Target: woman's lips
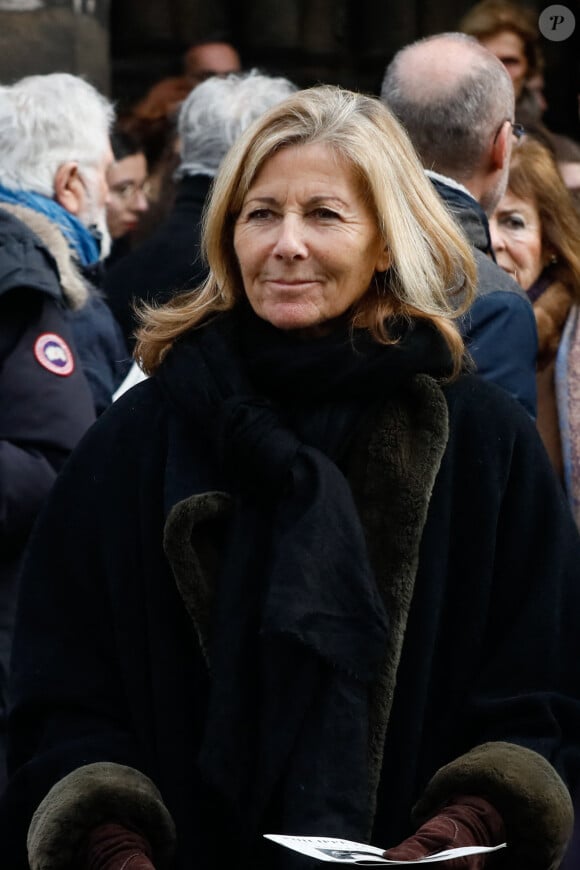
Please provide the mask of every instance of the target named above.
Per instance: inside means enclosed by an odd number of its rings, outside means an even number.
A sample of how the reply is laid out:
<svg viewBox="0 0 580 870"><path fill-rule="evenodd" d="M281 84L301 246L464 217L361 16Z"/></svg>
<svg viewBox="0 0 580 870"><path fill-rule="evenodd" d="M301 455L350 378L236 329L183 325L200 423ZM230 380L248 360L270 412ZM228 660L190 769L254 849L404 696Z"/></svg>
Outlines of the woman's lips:
<svg viewBox="0 0 580 870"><path fill-rule="evenodd" d="M319 282L315 279L310 278L306 278L299 280L294 279L290 280L271 278L267 279L266 283L278 288L291 290L298 289L309 286Z"/></svg>

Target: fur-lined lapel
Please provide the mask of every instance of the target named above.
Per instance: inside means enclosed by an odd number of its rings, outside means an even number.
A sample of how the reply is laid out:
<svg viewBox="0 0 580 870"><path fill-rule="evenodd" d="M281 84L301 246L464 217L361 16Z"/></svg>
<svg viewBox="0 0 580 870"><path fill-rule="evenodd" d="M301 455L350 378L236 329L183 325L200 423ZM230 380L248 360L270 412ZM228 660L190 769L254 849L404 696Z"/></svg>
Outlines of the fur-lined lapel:
<svg viewBox="0 0 580 870"><path fill-rule="evenodd" d="M382 673L372 691L369 709L369 775L370 819L374 818L385 738L418 564L420 543L432 491L448 438L448 409L442 390L431 377L420 375L415 378L402 398L390 401L381 411L376 420L366 448L357 450L349 478L365 531L372 565L389 618L390 632Z"/></svg>
<svg viewBox="0 0 580 870"><path fill-rule="evenodd" d="M27 207L2 203L1 208L12 215L26 225L40 240L53 258L58 270L61 287L65 298L70 308L76 310L81 309L89 297L89 291L79 271L75 267L70 248L64 236L56 225L49 218Z"/></svg>
<svg viewBox="0 0 580 870"><path fill-rule="evenodd" d="M442 390L432 378L421 375L413 380L403 397L388 401L374 420L371 432L361 436L353 451L349 478L365 530L372 564L389 615L390 633L382 675L371 693L369 751L370 819L374 815L385 737L417 568L420 543L432 491L448 438L448 409ZM231 497L220 491L190 497L178 503L170 512L165 529L165 552L172 568L178 588L195 627L204 656L208 659L208 626L211 600L217 565L216 528L231 510Z"/></svg>
<svg viewBox="0 0 580 870"><path fill-rule="evenodd" d="M570 288L560 281L553 281L533 304L533 308L536 321L538 336L538 369L542 370L555 359L562 336L563 330L574 299L574 295Z"/></svg>
<svg viewBox="0 0 580 870"><path fill-rule="evenodd" d="M195 628L203 655L209 665L208 643L210 610L219 557L219 542L215 539L221 523L230 514L232 503L231 496L222 492L209 492L192 496L177 503L170 512L166 522L164 536L164 549L174 575L178 589Z"/></svg>

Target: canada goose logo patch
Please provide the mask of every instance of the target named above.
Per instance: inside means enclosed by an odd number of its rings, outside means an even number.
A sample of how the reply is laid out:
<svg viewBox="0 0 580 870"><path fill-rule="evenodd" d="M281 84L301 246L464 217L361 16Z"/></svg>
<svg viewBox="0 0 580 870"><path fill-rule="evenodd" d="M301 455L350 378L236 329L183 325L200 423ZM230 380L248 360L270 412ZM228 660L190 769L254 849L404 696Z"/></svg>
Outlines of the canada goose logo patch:
<svg viewBox="0 0 580 870"><path fill-rule="evenodd" d="M73 373L75 367L73 355L67 343L58 335L49 333L45 333L38 337L34 345L34 355L37 361L42 367L55 374L62 376L67 376Z"/></svg>

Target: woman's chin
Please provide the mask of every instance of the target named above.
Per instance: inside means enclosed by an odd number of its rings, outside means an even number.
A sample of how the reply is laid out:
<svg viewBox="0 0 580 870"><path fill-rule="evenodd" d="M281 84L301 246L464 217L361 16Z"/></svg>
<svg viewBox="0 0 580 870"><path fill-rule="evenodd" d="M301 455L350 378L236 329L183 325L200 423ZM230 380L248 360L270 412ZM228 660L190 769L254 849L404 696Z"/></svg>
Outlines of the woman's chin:
<svg viewBox="0 0 580 870"><path fill-rule="evenodd" d="M297 331L317 329L324 324L325 320L323 319L318 311L313 311L296 306L286 305L279 305L256 312L258 316L267 321L276 328L285 331Z"/></svg>

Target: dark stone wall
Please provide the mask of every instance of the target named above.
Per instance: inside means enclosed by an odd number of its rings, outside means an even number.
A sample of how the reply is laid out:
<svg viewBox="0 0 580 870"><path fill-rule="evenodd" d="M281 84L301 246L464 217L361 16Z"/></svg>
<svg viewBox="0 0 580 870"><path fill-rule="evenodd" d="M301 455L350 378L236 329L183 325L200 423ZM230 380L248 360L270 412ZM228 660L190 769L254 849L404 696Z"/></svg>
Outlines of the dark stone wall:
<svg viewBox="0 0 580 870"><path fill-rule="evenodd" d="M162 75L178 74L182 54L188 44L215 34L224 35L241 50L245 66L258 66L287 75L301 86L323 81L376 91L386 60L402 45L420 36L446 29L455 29L458 20L471 4L471 0L441 0L437 4L426 0L240 0L233 2L226 0L168 0L162 5L152 0L115 0L112 8L111 29L113 52L113 81L122 99L133 97L140 82L151 83Z"/></svg>
<svg viewBox="0 0 580 870"><path fill-rule="evenodd" d="M122 104L137 99L154 82L165 75L179 74L182 54L191 42L216 35L225 36L240 49L245 67L258 66L269 72L284 74L303 87L322 81L377 93L386 63L399 48L419 37L455 28L474 0L311 0L167 0L162 4L154 0L113 0L111 20L113 91ZM580 131L575 96L579 89L580 19L578 14L576 34L564 43L542 41L547 63L547 89L551 108L548 119L554 128L579 137ZM527 0L529 6L539 13L551 0ZM572 8L577 8L577 0L563 0Z"/></svg>
<svg viewBox="0 0 580 870"><path fill-rule="evenodd" d="M20 0L0 0L0 82L7 83L26 75L47 73L59 71L83 75L104 93L110 93L111 83L108 25L109 21L109 0Z"/></svg>
<svg viewBox="0 0 580 870"><path fill-rule="evenodd" d="M194 41L215 37L229 39L239 48L245 67L257 66L271 73L286 75L302 87L323 81L377 93L385 65L398 48L422 36L455 28L462 15L472 4L472 0L277 0L81 0L0 0L0 81L9 82L24 75L62 70L84 75L100 89L114 97L122 110L141 97L153 83L166 76L180 73L183 51ZM542 42L547 64L546 75L550 109L546 120L553 128L580 138L576 97L579 87L580 17L578 13L575 36L562 43ZM539 13L551 0L526 0ZM578 9L577 0L563 0L569 7Z"/></svg>

